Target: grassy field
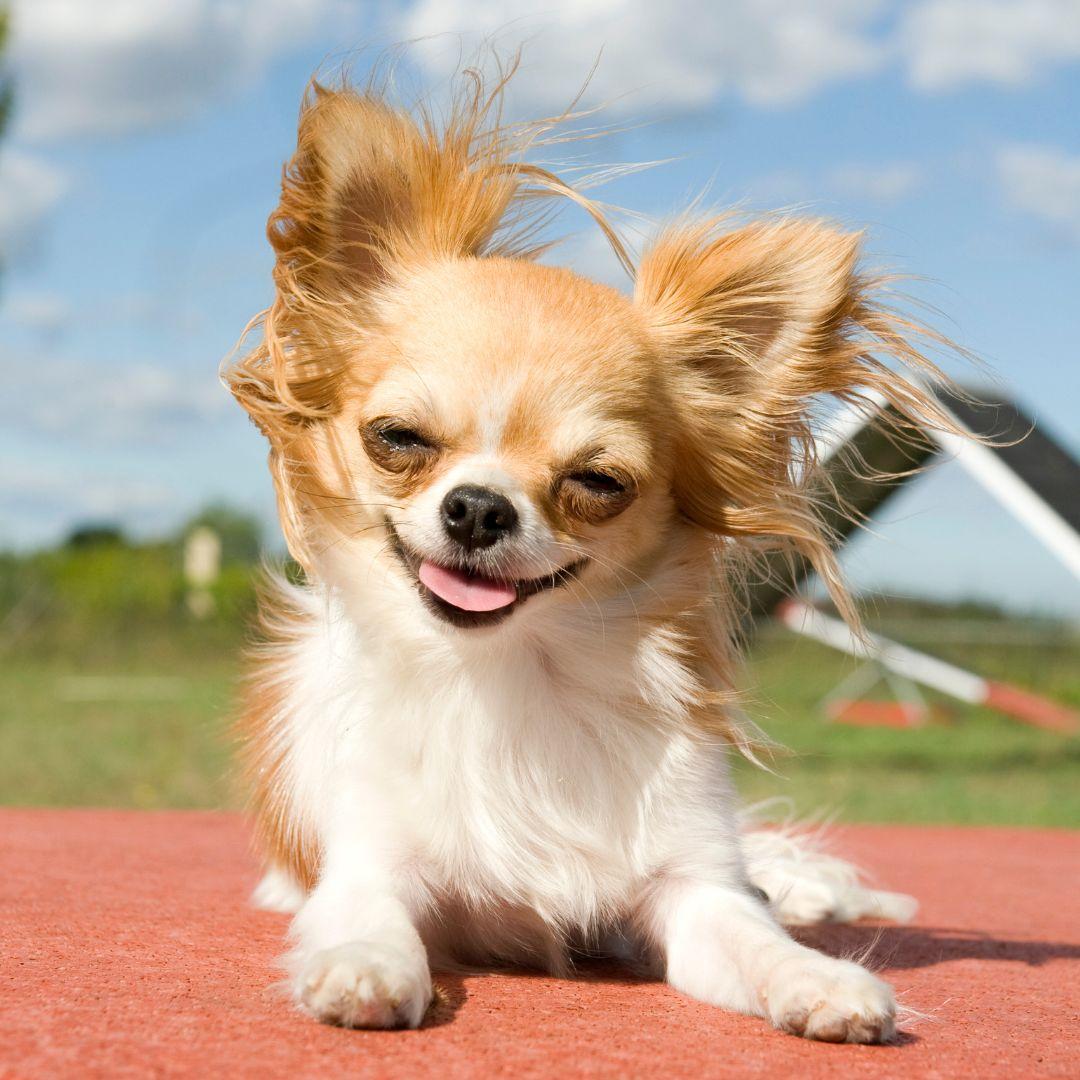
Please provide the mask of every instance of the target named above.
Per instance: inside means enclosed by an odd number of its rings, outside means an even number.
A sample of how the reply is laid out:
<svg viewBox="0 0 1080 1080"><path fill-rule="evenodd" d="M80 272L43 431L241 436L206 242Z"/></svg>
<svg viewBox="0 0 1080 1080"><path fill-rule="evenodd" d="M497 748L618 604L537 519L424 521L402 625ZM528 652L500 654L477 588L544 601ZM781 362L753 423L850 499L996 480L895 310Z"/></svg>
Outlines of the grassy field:
<svg viewBox="0 0 1080 1080"><path fill-rule="evenodd" d="M747 709L769 734L792 751L772 760L777 776L738 763L739 785L750 801L787 795L801 814L824 811L844 820L1080 826L1080 740L1035 730L983 710L952 706L946 721L911 730L853 727L826 722L819 713L819 700L851 667L851 661L779 630L762 636L751 653L747 684L754 689ZM0 802L9 804L155 807L216 807L239 802L230 778L228 723L238 672L239 635L231 630L212 641L186 634L145 636L135 648L94 648L94 659L75 664L59 655L7 657L0 664ZM1022 645L934 646L937 654L1080 705L1080 651L1074 641Z"/></svg>
<svg viewBox="0 0 1080 1080"><path fill-rule="evenodd" d="M933 694L927 695L937 714L936 721L918 729L868 728L828 722L821 714L819 702L855 664L828 649L779 631L761 640L751 655L748 684L756 689L749 711L769 735L788 748L769 762L777 777L743 763L737 766L741 792L751 801L781 795L791 798L799 812L823 811L851 821L1080 826L1080 739L1031 728L989 710L967 707ZM1041 641L1027 645L987 646L933 645L934 654L998 679L1006 679L1080 707L1080 651L1072 641L1053 646Z"/></svg>
<svg viewBox="0 0 1080 1080"><path fill-rule="evenodd" d="M177 656L174 662L121 668L97 664L75 668L57 661L25 661L0 667L0 803L28 805L159 807L216 807L237 802L231 781L228 723L237 668L233 659L201 659L195 664Z"/></svg>

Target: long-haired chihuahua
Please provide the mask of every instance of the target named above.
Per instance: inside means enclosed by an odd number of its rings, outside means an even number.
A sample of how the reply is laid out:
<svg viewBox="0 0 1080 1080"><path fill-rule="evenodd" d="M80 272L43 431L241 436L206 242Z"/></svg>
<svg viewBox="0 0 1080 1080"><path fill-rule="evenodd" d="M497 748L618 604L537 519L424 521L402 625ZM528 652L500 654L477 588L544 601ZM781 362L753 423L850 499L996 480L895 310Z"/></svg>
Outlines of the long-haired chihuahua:
<svg viewBox="0 0 1080 1080"><path fill-rule="evenodd" d="M267 438L283 530L305 583L279 583L263 604L267 639L255 658L241 731L266 870L257 900L295 913L287 962L297 1003L320 1020L349 1027L418 1026L432 998L432 966L521 964L569 974L575 953L609 951L659 973L677 990L720 1007L766 1018L783 1031L826 1041L879 1042L894 1037L896 1006L891 988L855 962L829 957L793 941L781 923L906 914L908 898L864 888L852 868L774 833L743 830L728 770L732 746L752 753L753 736L735 707L739 580L747 553L782 544L806 557L847 608L829 539L814 509L811 407L826 394L850 403L873 391L914 422L948 425L922 386L937 371L912 345L911 327L877 301L878 283L859 269L860 238L821 221L776 217L735 226L728 217L680 220L659 232L634 262L597 204L525 154L552 135L551 123L511 126L499 117L504 84L466 78L445 114L394 106L380 90L312 87L302 107L298 139L268 231L276 255L273 305L259 317L259 342L226 369L228 386ZM634 277L632 296L537 260L549 208L562 199L588 209Z"/></svg>

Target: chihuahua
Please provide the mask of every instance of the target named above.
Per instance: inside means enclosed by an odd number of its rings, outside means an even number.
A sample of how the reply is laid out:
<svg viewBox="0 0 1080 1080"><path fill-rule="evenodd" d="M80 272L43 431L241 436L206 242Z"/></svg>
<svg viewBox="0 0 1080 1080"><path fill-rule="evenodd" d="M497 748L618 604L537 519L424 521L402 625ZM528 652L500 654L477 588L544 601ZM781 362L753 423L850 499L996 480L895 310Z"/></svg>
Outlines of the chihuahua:
<svg viewBox="0 0 1080 1080"><path fill-rule="evenodd" d="M304 584L279 582L263 603L266 640L255 656L240 732L266 870L257 902L294 913L287 964L297 1004L321 1021L355 1028L417 1027L432 999L432 967L520 964L568 974L579 954L612 953L657 973L680 992L814 1040L875 1043L895 1036L893 990L857 963L821 954L791 939L782 924L910 914L909 898L864 888L853 869L780 833L744 829L728 771L731 748L752 754L756 736L737 710L739 595L749 555L776 544L806 557L850 614L827 533L815 513L812 408L827 394L850 404L876 394L913 421L948 426L923 386L938 373L913 345L913 327L876 300L882 283L859 270L860 238L820 221L778 217L736 225L728 216L671 223L633 261L602 208L526 154L554 136L551 122L515 127L500 119L505 78L488 88L478 76L462 84L446 115L395 106L382 90L312 87L303 103L297 144L267 229L275 254L273 305L257 318L258 342L225 369L227 385L267 438L283 530ZM549 208L566 200L588 210L634 277L632 296L537 260Z"/></svg>

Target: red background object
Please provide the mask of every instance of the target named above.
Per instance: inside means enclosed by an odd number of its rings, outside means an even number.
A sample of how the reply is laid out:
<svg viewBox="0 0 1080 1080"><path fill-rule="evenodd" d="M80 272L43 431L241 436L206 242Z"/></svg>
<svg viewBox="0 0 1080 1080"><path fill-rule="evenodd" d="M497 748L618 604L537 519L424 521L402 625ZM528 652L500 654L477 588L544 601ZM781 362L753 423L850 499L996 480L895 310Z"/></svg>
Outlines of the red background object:
<svg viewBox="0 0 1080 1080"><path fill-rule="evenodd" d="M897 701L883 701L868 699L836 700L828 706L827 715L835 721L858 726L885 726L897 728L907 728L920 726L928 720L928 708L917 704Z"/></svg>
<svg viewBox="0 0 1080 1080"><path fill-rule="evenodd" d="M1074 710L1041 696L1005 683L988 681L986 705L1036 726L1057 732L1072 733L1080 730L1080 715Z"/></svg>
<svg viewBox="0 0 1080 1080"><path fill-rule="evenodd" d="M907 1023L899 1046L867 1047L811 1044L771 1031L763 1021L723 1013L611 967L594 968L578 981L564 981L526 973L436 977L446 997L417 1032L351 1032L323 1027L296 1013L273 983L286 919L246 907L256 873L241 820L226 814L0 810L0 1077L441 1077L799 1077L1028 1077L1080 1075L1077 996L1080 985L1080 833L1038 830L865 827L836 830L835 847L878 874L882 885L915 893L924 906L915 927L824 927L803 936L830 951L848 953L870 947L872 957L908 1004L930 1018Z"/></svg>

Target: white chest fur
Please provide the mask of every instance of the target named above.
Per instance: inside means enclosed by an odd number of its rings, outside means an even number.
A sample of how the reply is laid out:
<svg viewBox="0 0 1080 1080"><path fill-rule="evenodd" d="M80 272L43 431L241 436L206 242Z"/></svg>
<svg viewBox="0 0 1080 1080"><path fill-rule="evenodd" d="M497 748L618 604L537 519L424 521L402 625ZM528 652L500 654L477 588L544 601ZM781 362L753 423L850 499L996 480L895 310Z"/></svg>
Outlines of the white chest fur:
<svg viewBox="0 0 1080 1080"><path fill-rule="evenodd" d="M458 904L470 910L526 909L547 925L583 931L611 922L656 871L723 845L720 865L729 865L732 830L722 750L687 732L678 715L684 674L662 642L611 629L603 641L576 640L564 627L559 640L536 629L523 640L482 642L455 649L436 640L400 649L359 631L333 602L310 592L296 598L310 611L309 632L293 647L288 681L293 697L282 730L298 807L320 842L355 847L358 860L375 845L406 874L417 908ZM663 685L662 701L651 687Z"/></svg>

